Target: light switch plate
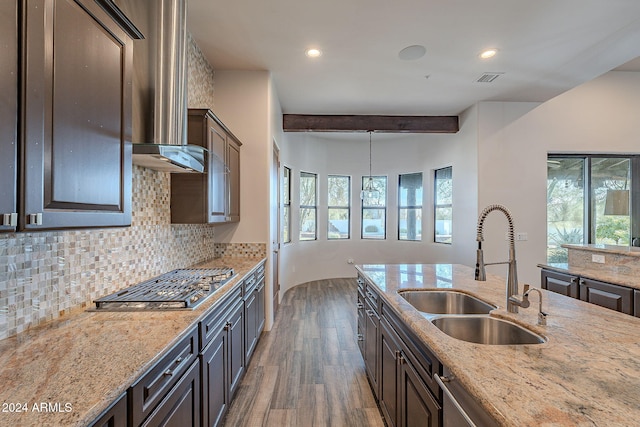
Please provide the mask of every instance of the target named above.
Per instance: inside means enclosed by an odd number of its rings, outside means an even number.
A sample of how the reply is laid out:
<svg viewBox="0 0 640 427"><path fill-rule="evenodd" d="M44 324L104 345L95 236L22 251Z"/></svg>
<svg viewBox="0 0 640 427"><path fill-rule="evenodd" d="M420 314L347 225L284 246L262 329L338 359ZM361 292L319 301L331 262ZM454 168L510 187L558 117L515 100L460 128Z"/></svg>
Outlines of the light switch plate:
<svg viewBox="0 0 640 427"><path fill-rule="evenodd" d="M592 254L592 262L604 264L605 262L605 256L600 254Z"/></svg>

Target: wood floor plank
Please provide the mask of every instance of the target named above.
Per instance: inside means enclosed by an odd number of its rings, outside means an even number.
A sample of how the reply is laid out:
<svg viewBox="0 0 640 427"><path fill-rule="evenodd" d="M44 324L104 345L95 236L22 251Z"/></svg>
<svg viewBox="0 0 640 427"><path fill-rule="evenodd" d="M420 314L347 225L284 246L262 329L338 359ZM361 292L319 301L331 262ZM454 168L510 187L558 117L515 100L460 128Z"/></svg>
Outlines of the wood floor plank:
<svg viewBox="0 0 640 427"><path fill-rule="evenodd" d="M245 426L251 427L336 426L358 427L385 426L382 419L365 374L363 361L358 349L356 337L356 294L357 284L355 279L332 279L306 283L291 289L284 295L272 330L263 334L223 425L228 427Z"/></svg>

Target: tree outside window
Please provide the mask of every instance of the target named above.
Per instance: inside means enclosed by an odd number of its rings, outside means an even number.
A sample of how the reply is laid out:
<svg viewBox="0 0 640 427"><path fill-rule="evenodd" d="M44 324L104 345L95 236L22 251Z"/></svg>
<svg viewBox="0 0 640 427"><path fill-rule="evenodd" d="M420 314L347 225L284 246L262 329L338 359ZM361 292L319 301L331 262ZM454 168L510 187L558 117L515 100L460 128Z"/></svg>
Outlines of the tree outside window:
<svg viewBox="0 0 640 427"><path fill-rule="evenodd" d="M351 198L350 183L350 177L346 176L328 175L328 229L327 233L328 239L350 239L350 202Z"/></svg>
<svg viewBox="0 0 640 427"><path fill-rule="evenodd" d="M386 206L387 176L373 176L371 178L374 191L370 193L363 191L362 210L361 239L375 239L384 240L386 237ZM367 176L362 178L362 184L361 189L364 190L370 178Z"/></svg>
<svg viewBox="0 0 640 427"><path fill-rule="evenodd" d="M422 173L413 173L411 174L402 174L399 176L398 207L398 240L404 240L418 241L422 240L422 204L423 196Z"/></svg>
<svg viewBox="0 0 640 427"><path fill-rule="evenodd" d="M446 167L435 171L434 179L434 242L452 244L452 197L453 193L452 171L452 167Z"/></svg>
<svg viewBox="0 0 640 427"><path fill-rule="evenodd" d="M299 241L317 240L317 175L312 173L302 172L300 174L300 218Z"/></svg>

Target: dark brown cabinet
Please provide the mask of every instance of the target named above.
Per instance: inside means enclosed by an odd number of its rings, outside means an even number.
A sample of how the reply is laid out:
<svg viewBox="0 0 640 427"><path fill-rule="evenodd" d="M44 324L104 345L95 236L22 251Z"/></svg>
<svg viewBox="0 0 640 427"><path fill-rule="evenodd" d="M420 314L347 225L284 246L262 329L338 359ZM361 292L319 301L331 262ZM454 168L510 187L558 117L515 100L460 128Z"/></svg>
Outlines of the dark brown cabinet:
<svg viewBox="0 0 640 427"><path fill-rule="evenodd" d="M639 309L637 308L640 303L638 291L628 287L579 276L543 269L541 271L541 288L559 293L563 295L575 298L623 313L638 316Z"/></svg>
<svg viewBox="0 0 640 427"><path fill-rule="evenodd" d="M130 388L131 416L131 423L134 427L142 424L154 412L160 412L165 415L156 415L155 419L166 419L168 408L160 408L166 406L167 395L181 393L183 389L175 391L177 382L188 372L192 370L194 365L199 366L196 362L199 346L198 329L194 328L181 340L176 344L144 375ZM147 424L151 426L160 424ZM175 403L169 403L171 407ZM198 376L200 371L198 367Z"/></svg>
<svg viewBox="0 0 640 427"><path fill-rule="evenodd" d="M378 374L379 340L379 316L377 310L368 297L365 297L365 317L364 340L364 360L366 372L373 389L375 397L378 398L379 392Z"/></svg>
<svg viewBox="0 0 640 427"><path fill-rule="evenodd" d="M639 290L635 290L634 293L634 314L636 317L640 317L640 292Z"/></svg>
<svg viewBox="0 0 640 427"><path fill-rule="evenodd" d="M579 283L581 300L627 314L633 314L633 289L621 286L590 279L584 278L580 278Z"/></svg>
<svg viewBox="0 0 640 427"><path fill-rule="evenodd" d="M240 221L240 142L209 109L190 109L188 113L188 143L202 146L208 149L206 170L204 174L172 174L171 181L171 219L173 223L211 223L216 224Z"/></svg>
<svg viewBox="0 0 640 427"><path fill-rule="evenodd" d="M144 427L171 427L200 426L201 407L200 396L200 365L197 359L195 361L174 386L156 409L142 425Z"/></svg>
<svg viewBox="0 0 640 427"><path fill-rule="evenodd" d="M92 423L91 422L90 427L128 427L127 395L124 392L108 409Z"/></svg>
<svg viewBox="0 0 640 427"><path fill-rule="evenodd" d="M18 71L19 52L18 35L18 1L6 0L0 3L0 50L0 101L0 184L0 231L14 231L17 227L17 173L18 151Z"/></svg>
<svg viewBox="0 0 640 427"><path fill-rule="evenodd" d="M24 2L22 74L22 151L21 192L18 226L25 230L74 227L127 226L131 220L131 124L132 38L135 34L133 25L127 28L121 26L126 20L120 19L116 22L110 13L110 2L102 0L32 0Z"/></svg>
<svg viewBox="0 0 640 427"><path fill-rule="evenodd" d="M433 397L414 367L409 361L406 354L401 352L399 365L400 367L400 382L399 386L400 390L399 407L399 420L398 425L402 427L416 426L435 427L440 426L440 406Z"/></svg>
<svg viewBox="0 0 640 427"><path fill-rule="evenodd" d="M380 385L379 404L382 413L388 426L398 426L398 421L397 402L400 396L399 381L400 372L399 371L401 352L399 338L385 319L383 318L380 323L380 343L381 347L380 356L380 374L379 381Z"/></svg>
<svg viewBox="0 0 640 427"><path fill-rule="evenodd" d="M265 266L263 262L258 267L254 273L245 278L244 284L245 290L244 294L245 312L245 360L247 364L251 358L264 327L265 322L264 299L264 295L265 277L264 272Z"/></svg>
<svg viewBox="0 0 640 427"><path fill-rule="evenodd" d="M204 348L201 354L202 368L202 417L203 425L208 427L220 425L245 371L244 337L245 319L243 298L242 300L242 285L228 297L201 322L200 327Z"/></svg>
<svg viewBox="0 0 640 427"><path fill-rule="evenodd" d="M541 288L574 298L579 298L579 292L578 287L579 277L572 275L543 269L541 272Z"/></svg>

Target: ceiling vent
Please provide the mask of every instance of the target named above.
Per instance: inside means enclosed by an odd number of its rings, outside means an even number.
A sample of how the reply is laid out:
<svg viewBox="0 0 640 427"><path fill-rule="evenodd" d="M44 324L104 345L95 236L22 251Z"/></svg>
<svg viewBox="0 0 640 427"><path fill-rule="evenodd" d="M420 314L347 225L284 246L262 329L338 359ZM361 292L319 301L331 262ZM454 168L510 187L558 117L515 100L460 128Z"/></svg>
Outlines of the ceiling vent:
<svg viewBox="0 0 640 427"><path fill-rule="evenodd" d="M501 75L505 73L503 72L486 72L477 79L476 82L483 83L491 83Z"/></svg>

